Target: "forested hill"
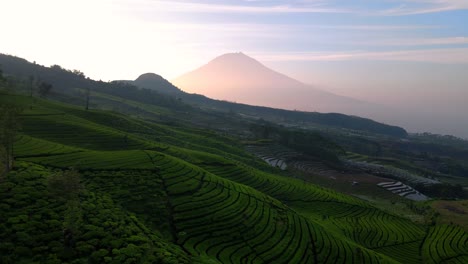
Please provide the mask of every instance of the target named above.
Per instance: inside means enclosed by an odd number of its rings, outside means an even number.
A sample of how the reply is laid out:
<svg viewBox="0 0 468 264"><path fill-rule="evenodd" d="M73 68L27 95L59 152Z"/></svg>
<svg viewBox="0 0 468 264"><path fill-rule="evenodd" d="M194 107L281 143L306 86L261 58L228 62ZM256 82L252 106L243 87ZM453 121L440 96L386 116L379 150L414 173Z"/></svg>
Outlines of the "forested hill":
<svg viewBox="0 0 468 264"><path fill-rule="evenodd" d="M152 74L146 74L134 81L107 82L91 80L78 70L69 71L57 65L49 67L42 66L14 56L0 54L0 62L1 68L7 77L19 79L23 82L24 91L27 91L32 82L42 81L52 84L54 88L51 97L60 100L66 100L71 103L83 103L84 99L83 95L87 89L91 89L91 97L96 96L96 93L101 93L141 102L171 107L177 110L181 109L194 111L199 108L205 109L204 114L212 114L216 112L225 113L236 113L255 118L262 118L268 121L285 123L289 125L308 124L347 129L397 137L406 137L408 133L402 128L384 124L369 119L341 114L329 114L294 111L254 106L210 99L202 95L191 94L185 93L158 75ZM61 97L60 94L72 95L75 99L71 100L67 97ZM96 107L106 107L106 105L96 105ZM139 90L135 85L140 86ZM105 104L101 99L100 103Z"/></svg>

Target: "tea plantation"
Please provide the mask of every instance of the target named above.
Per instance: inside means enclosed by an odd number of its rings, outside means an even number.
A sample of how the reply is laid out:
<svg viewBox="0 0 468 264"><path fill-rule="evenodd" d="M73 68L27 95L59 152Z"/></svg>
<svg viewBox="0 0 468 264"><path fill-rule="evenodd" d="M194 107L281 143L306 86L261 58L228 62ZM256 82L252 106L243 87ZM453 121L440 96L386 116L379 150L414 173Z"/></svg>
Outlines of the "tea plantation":
<svg viewBox="0 0 468 264"><path fill-rule="evenodd" d="M82 110L74 106L38 99L31 108L29 98L16 95L1 94L0 103L18 106L24 109L19 118L21 127L14 144L15 163L12 171L0 178L0 263L468 263L468 233L455 225L420 224L382 210L363 200L314 185L282 173L247 152L239 140L190 126L175 126L142 120L116 113L96 110Z"/></svg>

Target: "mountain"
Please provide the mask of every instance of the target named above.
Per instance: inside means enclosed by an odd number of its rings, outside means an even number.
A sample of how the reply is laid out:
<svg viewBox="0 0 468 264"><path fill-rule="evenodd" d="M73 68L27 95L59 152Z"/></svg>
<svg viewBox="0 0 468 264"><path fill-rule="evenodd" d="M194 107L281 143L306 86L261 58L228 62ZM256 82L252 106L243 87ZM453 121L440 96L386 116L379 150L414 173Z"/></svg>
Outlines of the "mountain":
<svg viewBox="0 0 468 264"><path fill-rule="evenodd" d="M260 119L289 126L314 127L318 126L330 127L399 137L404 137L408 134L403 128L380 123L369 119L341 114L326 114L314 112L294 111L236 103L213 99L197 94L190 94L182 91L159 75L152 73L145 73L133 81L120 81L108 82L96 81L85 77L80 71L71 71L64 69L57 65L47 67L10 55L0 54L0 64L5 75L9 78L15 79L22 84L20 88L29 92L29 79L32 75L36 81L44 81L53 85L53 91L49 97L58 100L80 105L84 104L84 90L88 87L91 91L91 103L96 107L111 109L119 109L128 114L143 114L140 108L135 105L130 106L107 96L116 96L125 100L132 100L136 102L168 107L178 111L189 111L193 114L195 110L205 121L197 123L206 126L213 125L206 121L219 114L234 113L244 117L248 117L254 120ZM188 118L184 122L196 122L184 114L183 118ZM168 118L168 115L159 115L158 118ZM226 124L222 124L224 129Z"/></svg>
<svg viewBox="0 0 468 264"><path fill-rule="evenodd" d="M238 103L214 99L198 94L192 94L182 91L158 75L151 73L140 75L135 81L125 81L128 83L143 88L157 91L163 94L168 94L184 100L184 102L197 107L225 112L232 112L257 118L261 118L272 122L285 124L289 126L292 124L312 124L330 127L337 127L341 129L348 129L400 137L404 137L408 134L403 128L380 123L370 119L337 113L325 113L298 111L292 111L283 109ZM346 105L346 98L337 96L335 98L343 98L343 105ZM244 55L247 58L257 63L256 61ZM296 82L298 82L285 76L284 77Z"/></svg>
<svg viewBox="0 0 468 264"><path fill-rule="evenodd" d="M215 58L207 64L177 78L172 82L186 92L202 94L212 98L231 101L253 105L258 105L285 109L296 110L326 112L335 112L367 116L375 105L355 99L334 94L303 83L278 72L271 70L256 60L242 53L229 53Z"/></svg>

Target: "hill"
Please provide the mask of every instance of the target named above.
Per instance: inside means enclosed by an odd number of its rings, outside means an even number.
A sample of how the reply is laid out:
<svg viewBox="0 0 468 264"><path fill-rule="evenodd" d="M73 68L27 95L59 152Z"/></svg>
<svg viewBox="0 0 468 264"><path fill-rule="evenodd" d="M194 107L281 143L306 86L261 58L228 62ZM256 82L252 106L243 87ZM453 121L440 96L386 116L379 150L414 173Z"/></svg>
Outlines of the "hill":
<svg viewBox="0 0 468 264"><path fill-rule="evenodd" d="M25 96L1 93L0 103L24 109L19 117L22 127L14 144L15 166L11 172L2 176L0 183L0 236L1 242L0 253L1 263L36 262L60 263L64 262L91 263L354 263L438 263L445 260L461 263L467 262L468 234L457 226L416 223L404 217L382 210L363 200L327 189L293 177L269 166L246 151L244 145L235 138L192 126L169 125L160 122L148 121L113 112L98 110L85 110L81 107L39 99L31 106L31 99Z"/></svg>
<svg viewBox="0 0 468 264"><path fill-rule="evenodd" d="M211 99L202 95L190 94L183 92L161 77L155 74L145 74L133 81L123 81L109 82L95 81L85 77L83 73L76 70L72 71L64 69L57 65L46 67L29 62L23 59L7 55L0 54L0 64L6 76L17 80L20 84L16 88L28 93L31 85L30 80L32 76L34 81L46 81L54 86L54 90L48 97L74 104L85 104L86 89L93 90L91 103L96 107L108 109L120 109L129 114L142 114L140 110L126 106L113 100L109 100L109 96L119 96L119 101L127 99L142 103L154 104L181 111L189 107L191 112L195 112L199 115L204 115L203 120L210 119L213 114L238 114L245 118L256 120L261 118L271 122L283 124L287 126L316 127L346 129L356 131L399 137L407 137L407 132L402 128L384 124L369 119L341 114L325 114L313 112L290 111L286 110L240 104ZM102 95L109 95L105 98L99 96L95 98L97 94ZM176 118L187 118L182 115ZM139 89L134 85L138 85L142 89Z"/></svg>
<svg viewBox="0 0 468 264"><path fill-rule="evenodd" d="M173 85L168 81L159 75L152 73L141 74L135 81L131 82L136 86L143 88L150 89L163 93L175 95L179 95L183 93L182 91Z"/></svg>

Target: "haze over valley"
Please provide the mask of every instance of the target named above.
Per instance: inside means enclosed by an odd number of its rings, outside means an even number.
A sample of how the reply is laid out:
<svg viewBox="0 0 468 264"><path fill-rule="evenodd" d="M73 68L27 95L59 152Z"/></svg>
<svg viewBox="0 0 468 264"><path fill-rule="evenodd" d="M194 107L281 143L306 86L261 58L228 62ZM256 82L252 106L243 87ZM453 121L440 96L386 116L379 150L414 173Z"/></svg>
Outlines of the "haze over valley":
<svg viewBox="0 0 468 264"><path fill-rule="evenodd" d="M292 110L345 113L370 118L388 123L402 126L413 132L430 132L455 135L466 138L466 126L468 118L465 114L466 105L463 99L458 98L448 102L449 98L432 99L431 91L417 95L402 91L398 100L393 99L389 96L387 100L376 98L356 99L362 95L348 91L348 96L339 95L323 89L323 86L306 84L278 72L272 70L253 58L240 52L225 54L217 57L206 64L173 80L174 84L186 92L205 95L212 98L254 105L258 105ZM461 91L459 95L464 95L465 91ZM330 76L332 80L337 78Z"/></svg>
<svg viewBox="0 0 468 264"><path fill-rule="evenodd" d="M0 43L0 52L29 59L43 65L57 64L69 69L77 69L96 80L110 80L133 79L145 72L154 72L171 81L223 54L241 51L270 68L308 85L308 87L395 109L381 112L373 108L364 115L402 126L413 132L429 132L468 137L467 118L468 77L465 73L468 62L468 33L466 28L465 1L432 1L366 1L353 5L345 1L227 1L215 2L206 0L174 1L102 2L86 1L64 3L52 0L38 2L22 0L5 2L0 22L5 25L14 25L5 28L4 35L9 36ZM243 100L253 104L264 104L261 98L253 97ZM222 94L221 88L216 94L227 100L239 100ZM325 107L301 106L308 110L319 110ZM285 106L289 109L299 108L291 102ZM35 21L34 27L27 21ZM40 14L31 10L42 10ZM31 6L25 11L24 5ZM299 101L303 94L298 94Z"/></svg>
<svg viewBox="0 0 468 264"><path fill-rule="evenodd" d="M468 0L219 0L98 0L30 0L0 1L0 263L219 264L296 264L347 263L370 264L468 264Z"/></svg>

